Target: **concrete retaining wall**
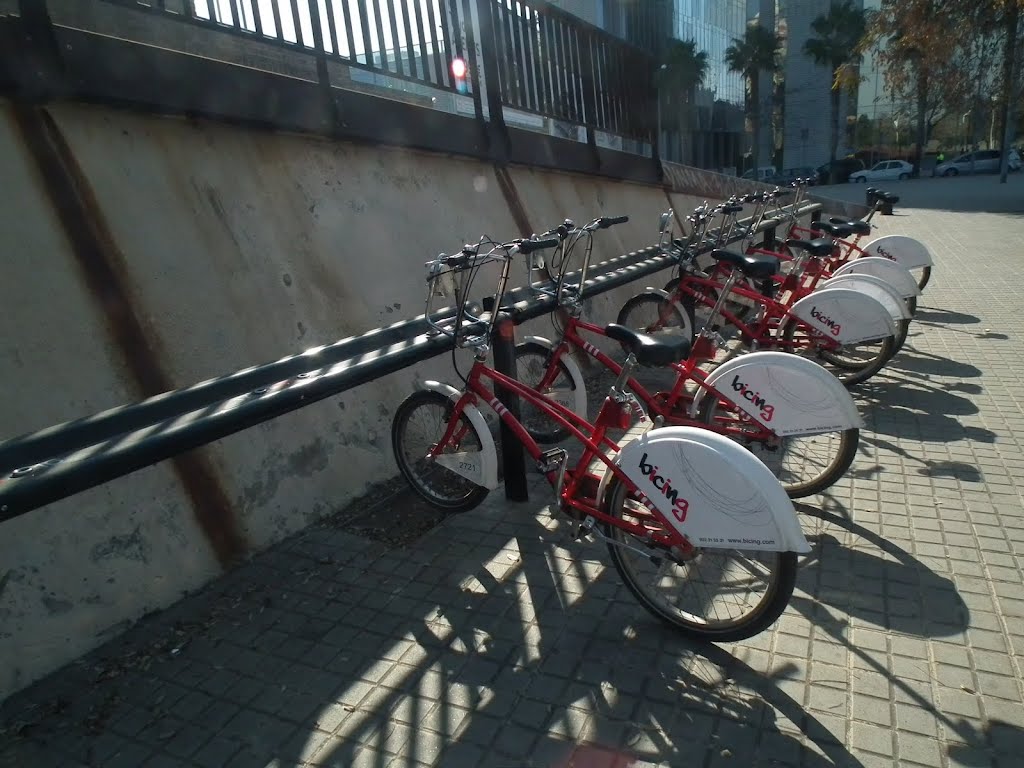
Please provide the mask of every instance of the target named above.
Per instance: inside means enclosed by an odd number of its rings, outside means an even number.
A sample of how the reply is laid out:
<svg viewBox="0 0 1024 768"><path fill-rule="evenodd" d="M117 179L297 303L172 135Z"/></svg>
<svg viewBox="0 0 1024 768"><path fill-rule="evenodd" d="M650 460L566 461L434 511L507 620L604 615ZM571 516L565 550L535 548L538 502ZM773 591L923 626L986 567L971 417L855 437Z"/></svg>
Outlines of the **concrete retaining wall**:
<svg viewBox="0 0 1024 768"><path fill-rule="evenodd" d="M424 259L486 233L505 239L520 234L492 167L484 163L116 112L100 108L66 105L48 108L87 184L117 253L117 268L149 350L170 387L180 387L406 318L422 312ZM0 699L113 636L146 612L165 607L222 572L208 534L197 520L210 498L196 498L193 464L166 462L0 525ZM7 438L149 396L115 341L109 299L89 290L73 248L7 105L0 105L0 176L14 193L0 210L5 279L0 282L5 332L0 347L0 374L5 382L0 434ZM265 424L196 452L214 497L224 499L220 525L232 525L250 551L259 550L343 506L371 484L397 474L389 444L390 416L420 377L452 378L450 358L442 357ZM658 216L669 204L664 189L513 168L510 175L532 226L539 232L568 216L582 222L594 216L629 214L630 224L598 234L596 260L654 243ZM595 302L592 316L607 322L636 287L626 287ZM673 196L681 210L700 201ZM536 322L536 332L551 332L546 320Z"/></svg>

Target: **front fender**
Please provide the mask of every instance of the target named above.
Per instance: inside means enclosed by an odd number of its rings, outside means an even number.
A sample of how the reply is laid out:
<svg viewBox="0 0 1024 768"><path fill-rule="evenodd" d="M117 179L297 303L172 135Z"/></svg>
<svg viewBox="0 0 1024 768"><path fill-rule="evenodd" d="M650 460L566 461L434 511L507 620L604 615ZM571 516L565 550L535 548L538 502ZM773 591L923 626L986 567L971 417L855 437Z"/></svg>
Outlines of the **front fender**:
<svg viewBox="0 0 1024 768"><path fill-rule="evenodd" d="M908 270L933 265L933 259L927 247L922 243L914 238L901 235L886 235L872 241L862 248L867 256L881 257L896 262Z"/></svg>
<svg viewBox="0 0 1024 768"><path fill-rule="evenodd" d="M866 274L847 274L831 278L820 284L817 290L826 290L830 288L844 287L863 292L877 299L889 312L896 323L910 319L912 316L905 300L895 288L880 278Z"/></svg>
<svg viewBox="0 0 1024 768"><path fill-rule="evenodd" d="M890 313L877 299L862 292L848 288L836 287L814 291L798 301L790 308L789 315L797 318L825 336L843 345L881 339L896 335L896 325Z"/></svg>
<svg viewBox="0 0 1024 768"><path fill-rule="evenodd" d="M655 295L667 300L672 298L672 293L667 290L651 287L647 287L637 295ZM678 283L681 280L677 279L672 282Z"/></svg>
<svg viewBox="0 0 1024 768"><path fill-rule="evenodd" d="M849 274L868 274L883 280L897 290L902 298L909 298L919 296L921 292L917 281L909 271L896 262L879 257L863 257L848 262L831 274L833 278Z"/></svg>
<svg viewBox="0 0 1024 768"><path fill-rule="evenodd" d="M463 412L479 435L482 446L480 452L464 452L453 454L442 454L435 459L439 464L489 490L498 488L498 462L496 448L488 425L484 417L475 405L467 404ZM430 380L422 381L422 387L443 394L455 403L460 399L463 393L446 383Z"/></svg>
<svg viewBox="0 0 1024 768"><path fill-rule="evenodd" d="M803 534L792 503L777 479L757 457L730 439L707 430L690 427L665 427L651 430L624 446L618 453L614 461L671 525L697 547L807 553L811 548Z"/></svg>
<svg viewBox="0 0 1024 768"><path fill-rule="evenodd" d="M571 410L582 418L587 418L587 398L586 383L581 370L578 364L571 354L563 354L559 361L565 365L574 387L572 394L555 392L547 395L564 407ZM527 336L522 339L523 343L533 342L544 347L550 351L555 347L554 342L543 337L535 336Z"/></svg>
<svg viewBox="0 0 1024 768"><path fill-rule="evenodd" d="M800 356L782 352L759 351L734 358L722 364L707 377L706 382L757 422L781 436L819 434L864 427L864 422L850 393L834 375L816 362ZM702 398L708 391L702 387L697 396Z"/></svg>

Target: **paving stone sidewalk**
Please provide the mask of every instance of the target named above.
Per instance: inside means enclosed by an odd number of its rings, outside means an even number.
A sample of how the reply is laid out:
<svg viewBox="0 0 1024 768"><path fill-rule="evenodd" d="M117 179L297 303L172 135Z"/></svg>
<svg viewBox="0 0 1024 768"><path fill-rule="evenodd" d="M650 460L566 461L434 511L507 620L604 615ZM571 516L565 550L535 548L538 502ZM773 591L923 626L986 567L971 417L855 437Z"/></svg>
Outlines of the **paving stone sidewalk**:
<svg viewBox="0 0 1024 768"><path fill-rule="evenodd" d="M20 768L178 766L284 768L294 766L511 766L614 768L629 766L1021 766L1024 762L1024 586L1024 342L1019 272L1024 258L1024 215L963 212L961 202L977 179L946 187L960 210L900 207L896 216L878 219L880 233L906 233L928 242L938 262L905 347L883 373L854 393L868 423L851 474L827 492L798 508L814 552L803 558L792 604L773 629L738 645L700 646L680 640L641 610L611 569L602 546L570 542L565 523L547 513L547 488L534 484L529 504L507 504L496 491L481 509L445 521L417 541L394 547L323 524L287 541L214 584L0 706L0 765ZM1019 183L1002 194L1020 195Z"/></svg>

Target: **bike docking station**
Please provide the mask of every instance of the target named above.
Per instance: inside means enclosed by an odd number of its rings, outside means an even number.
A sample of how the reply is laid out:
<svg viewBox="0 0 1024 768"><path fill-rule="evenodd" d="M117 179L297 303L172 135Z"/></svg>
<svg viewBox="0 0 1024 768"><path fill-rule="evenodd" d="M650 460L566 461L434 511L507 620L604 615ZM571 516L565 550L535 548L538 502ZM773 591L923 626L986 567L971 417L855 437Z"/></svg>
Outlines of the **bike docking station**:
<svg viewBox="0 0 1024 768"><path fill-rule="evenodd" d="M456 308L448 307L429 316L422 315L329 344L112 409L0 442L0 522L6 521L229 436L437 356L452 352L453 340L434 331L432 324L452 322ZM674 266L674 260L651 245L592 266L584 285L589 296L607 292ZM522 286L505 293L505 317L495 325L494 352L496 365L509 376L515 373L514 332L517 325L555 310L556 301ZM526 501L526 475L521 450L506 444L503 452L506 498L516 501ZM789 214L820 219L821 204L807 202ZM758 231L770 233L777 222L770 218L758 223Z"/></svg>

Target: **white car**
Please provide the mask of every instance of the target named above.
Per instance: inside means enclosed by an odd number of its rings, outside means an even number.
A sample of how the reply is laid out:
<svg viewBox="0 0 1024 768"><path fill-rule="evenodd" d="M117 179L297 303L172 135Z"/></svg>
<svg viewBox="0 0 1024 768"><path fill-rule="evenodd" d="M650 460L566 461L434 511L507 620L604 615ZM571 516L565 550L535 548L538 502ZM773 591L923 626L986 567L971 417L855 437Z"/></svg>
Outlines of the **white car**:
<svg viewBox="0 0 1024 768"><path fill-rule="evenodd" d="M856 183L872 181L901 180L907 179L913 174L913 165L907 162L899 160L889 160L880 162L868 169L852 173L849 178L849 183Z"/></svg>

